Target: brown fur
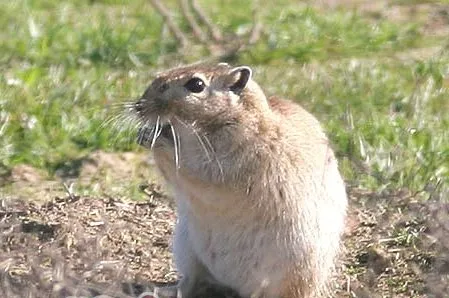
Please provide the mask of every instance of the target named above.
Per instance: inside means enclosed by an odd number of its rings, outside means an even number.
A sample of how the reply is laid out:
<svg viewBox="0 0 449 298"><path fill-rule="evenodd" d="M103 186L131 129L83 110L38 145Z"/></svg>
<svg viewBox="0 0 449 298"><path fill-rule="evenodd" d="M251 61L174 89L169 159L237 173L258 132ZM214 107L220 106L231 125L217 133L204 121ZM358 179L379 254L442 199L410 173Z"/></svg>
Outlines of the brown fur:
<svg viewBox="0 0 449 298"><path fill-rule="evenodd" d="M251 78L249 67L233 68L227 65L203 65L199 64L175 69L162 74L154 81L142 98L140 115L146 125L158 117L171 124L176 134L156 139L154 150L156 163L169 184L173 187L178 206L179 220L175 234L175 260L184 278L179 285L185 297L194 297L193 285L204 280L210 280L233 289L246 298L254 294L264 298L294 298L324 296L339 247L339 238L343 228L347 198L332 149L317 119L295 103L275 97L267 99L262 90ZM184 85L194 76L204 80L206 87L202 92L189 92ZM150 139L142 145L148 146ZM175 148L176 139L179 147Z"/></svg>

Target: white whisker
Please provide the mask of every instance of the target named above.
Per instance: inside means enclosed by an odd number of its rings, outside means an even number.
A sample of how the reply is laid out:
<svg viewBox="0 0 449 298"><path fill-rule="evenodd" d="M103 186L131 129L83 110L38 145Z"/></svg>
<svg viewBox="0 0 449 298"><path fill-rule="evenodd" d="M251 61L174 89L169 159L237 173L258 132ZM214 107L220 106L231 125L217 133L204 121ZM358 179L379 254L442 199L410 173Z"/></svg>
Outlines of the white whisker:
<svg viewBox="0 0 449 298"><path fill-rule="evenodd" d="M196 130L194 124L195 126L196 121L191 124L193 125L189 125L182 120L175 116L175 119L187 128L192 130L205 154L208 159L209 163L210 161L211 163L212 159L216 162L220 172L222 180L223 178L224 180L224 173L222 165L220 161L220 160L216 154L215 150L212 145L207 135L198 133L197 128Z"/></svg>
<svg viewBox="0 0 449 298"><path fill-rule="evenodd" d="M179 137L174 128L173 124L170 122L169 122L172 134L174 145L175 163L177 170L180 168L179 157L180 159L180 150Z"/></svg>
<svg viewBox="0 0 449 298"><path fill-rule="evenodd" d="M222 165L218 157L217 156L215 151L210 141L207 136L208 135L203 135L203 136L209 147L214 154L214 158L216 161L219 168L222 179L224 182L224 173Z"/></svg>
<svg viewBox="0 0 449 298"><path fill-rule="evenodd" d="M205 144L203 140L196 130L194 128L193 131L197 139L204 151L208 160L208 162L211 162L212 160L209 150L207 149Z"/></svg>
<svg viewBox="0 0 449 298"><path fill-rule="evenodd" d="M144 139L144 133L139 133L138 135L137 142L138 144L142 144L144 142L142 142Z"/></svg>
<svg viewBox="0 0 449 298"><path fill-rule="evenodd" d="M140 121L131 111L120 109L120 111L113 109L107 114L111 114L104 119L96 129L96 134L106 130L114 133L109 140L111 144L115 144L119 141L123 142L127 142L127 144L131 144L132 135L133 137L136 131L136 127ZM115 104L116 107L123 107L123 104Z"/></svg>
<svg viewBox="0 0 449 298"><path fill-rule="evenodd" d="M198 141L204 151L209 162L213 161L212 160L210 153L201 137L198 133L194 126L186 124L186 123L177 117L175 115L176 120L178 121L187 128L192 130Z"/></svg>
<svg viewBox="0 0 449 298"><path fill-rule="evenodd" d="M180 161L181 155L181 145L180 134L178 133L176 133L176 138L178 147L178 151L179 159Z"/></svg>
<svg viewBox="0 0 449 298"><path fill-rule="evenodd" d="M162 130L162 128L160 124L160 116L157 116L156 125L155 123L155 128L152 140L150 147L150 149L153 149L155 143L158 137L159 137Z"/></svg>

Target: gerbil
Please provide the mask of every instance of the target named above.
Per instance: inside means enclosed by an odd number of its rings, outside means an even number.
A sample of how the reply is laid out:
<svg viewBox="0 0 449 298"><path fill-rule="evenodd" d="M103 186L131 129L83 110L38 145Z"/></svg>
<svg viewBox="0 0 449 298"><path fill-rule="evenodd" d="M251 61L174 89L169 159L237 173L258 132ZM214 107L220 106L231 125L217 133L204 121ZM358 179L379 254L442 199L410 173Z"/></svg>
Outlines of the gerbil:
<svg viewBox="0 0 449 298"><path fill-rule="evenodd" d="M275 97L267 98L261 88L252 78L252 71L248 66L234 67L221 63L216 65L198 64L172 69L157 76L134 107L141 125L138 137L139 144L153 149L156 165L174 192L178 217L174 235L174 261L182 277L179 286L183 298L195 297L195 286L203 282L210 282L234 289L241 297L288 298L328 296L327 287L340 246L340 236L344 228L347 199L344 183L339 172L335 157L328 140L317 119L295 103Z"/></svg>

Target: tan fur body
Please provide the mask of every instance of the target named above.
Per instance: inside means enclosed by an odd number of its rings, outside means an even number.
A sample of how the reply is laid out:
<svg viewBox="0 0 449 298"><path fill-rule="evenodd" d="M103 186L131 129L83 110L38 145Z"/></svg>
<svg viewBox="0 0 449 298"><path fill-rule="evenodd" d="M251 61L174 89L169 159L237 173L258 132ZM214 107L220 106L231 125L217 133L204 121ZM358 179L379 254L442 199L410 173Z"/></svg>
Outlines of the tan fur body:
<svg viewBox="0 0 449 298"><path fill-rule="evenodd" d="M250 78L245 82L246 72L221 64L217 66L196 65L169 71L159 77L147 91L140 102L143 107L139 112L146 122L154 122L155 114L165 121L169 121L177 137L178 151L175 155L173 143L167 136L155 139L153 151L156 163L166 180L173 188L178 209L178 220L175 232L174 249L175 263L183 278L180 284L183 297L194 297L195 285L206 280L235 289L242 297L287 298L314 297L326 295L326 284L332 272L343 228L347 201L344 183L339 173L336 159L325 135L316 119L297 104L274 97L267 100L259 86ZM181 90L188 79L199 75L208 87L200 94L189 94ZM155 109L153 103L165 96L163 109ZM237 81L240 89L227 89ZM160 88L161 82L168 83L168 87ZM143 144L148 146L151 137Z"/></svg>

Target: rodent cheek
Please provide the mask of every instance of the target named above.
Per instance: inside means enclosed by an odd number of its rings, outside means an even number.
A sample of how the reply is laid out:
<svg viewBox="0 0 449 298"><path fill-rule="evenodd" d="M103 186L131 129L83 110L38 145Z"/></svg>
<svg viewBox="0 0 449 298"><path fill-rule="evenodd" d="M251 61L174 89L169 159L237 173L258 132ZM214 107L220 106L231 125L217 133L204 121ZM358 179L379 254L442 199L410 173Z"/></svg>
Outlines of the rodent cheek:
<svg viewBox="0 0 449 298"><path fill-rule="evenodd" d="M231 92L230 94L229 92L228 98L228 102L229 106L235 107L235 106L239 105L240 101L240 96L238 96L238 95Z"/></svg>
<svg viewBox="0 0 449 298"><path fill-rule="evenodd" d="M221 103L227 106L236 106L239 104L240 100L240 96L228 90L213 90L208 97L209 99L214 101L214 103Z"/></svg>
<svg viewBox="0 0 449 298"><path fill-rule="evenodd" d="M208 92L206 91L204 91L200 93L191 93L186 97L186 101L187 100L193 103L198 103L202 101L207 100L210 96Z"/></svg>

